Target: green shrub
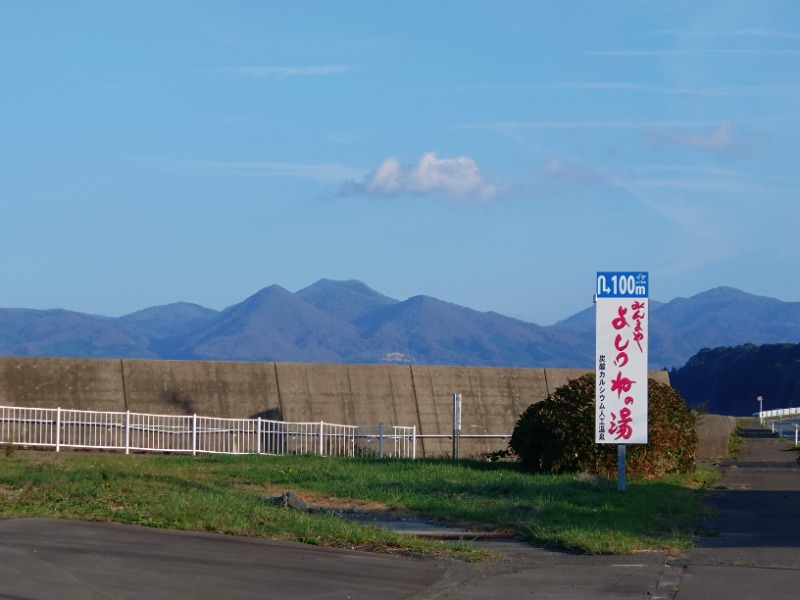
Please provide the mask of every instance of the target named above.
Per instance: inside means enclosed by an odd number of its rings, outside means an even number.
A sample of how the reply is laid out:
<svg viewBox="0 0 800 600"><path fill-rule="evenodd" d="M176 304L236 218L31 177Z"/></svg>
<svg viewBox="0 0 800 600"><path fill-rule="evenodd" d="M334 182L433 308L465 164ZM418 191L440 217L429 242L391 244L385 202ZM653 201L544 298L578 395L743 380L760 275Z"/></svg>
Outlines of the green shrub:
<svg viewBox="0 0 800 600"><path fill-rule="evenodd" d="M526 467L533 472L560 473L583 472L612 477L616 475L617 455L616 444L595 444L595 375L590 373L559 388L545 400L530 406L519 418L509 445ZM651 379L648 383L648 444L627 446L627 475L631 478L657 478L672 472L694 472L697 441L694 415L674 388Z"/></svg>

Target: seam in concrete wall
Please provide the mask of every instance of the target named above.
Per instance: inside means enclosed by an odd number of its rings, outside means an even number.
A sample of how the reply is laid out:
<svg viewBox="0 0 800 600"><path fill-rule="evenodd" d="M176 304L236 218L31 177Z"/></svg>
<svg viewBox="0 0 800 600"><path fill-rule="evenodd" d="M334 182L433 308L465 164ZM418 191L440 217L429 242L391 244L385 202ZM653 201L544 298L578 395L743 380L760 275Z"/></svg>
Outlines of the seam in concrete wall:
<svg viewBox="0 0 800 600"><path fill-rule="evenodd" d="M417 434L422 434L422 423L419 399L417 391L417 387L413 365L409 365L409 367L411 378L413 395L417 418ZM424 439L420 439L419 442L421 450L421 455L425 457L425 446Z"/></svg>
<svg viewBox="0 0 800 600"><path fill-rule="evenodd" d="M344 409L345 414L349 422L353 421L355 412L354 407L353 390L350 369L350 365L345 365L345 371L347 379L348 393L348 401Z"/></svg>
<svg viewBox="0 0 800 600"><path fill-rule="evenodd" d="M125 378L125 365L124 360L120 359L121 386L122 388L123 400L124 410L128 412L128 407L127 392Z"/></svg>
<svg viewBox="0 0 800 600"><path fill-rule="evenodd" d="M280 417L283 421L285 414L282 395L281 391L281 387L279 378L278 373L277 362L272 362L273 367L275 376L276 390L278 398L278 406L280 413Z"/></svg>

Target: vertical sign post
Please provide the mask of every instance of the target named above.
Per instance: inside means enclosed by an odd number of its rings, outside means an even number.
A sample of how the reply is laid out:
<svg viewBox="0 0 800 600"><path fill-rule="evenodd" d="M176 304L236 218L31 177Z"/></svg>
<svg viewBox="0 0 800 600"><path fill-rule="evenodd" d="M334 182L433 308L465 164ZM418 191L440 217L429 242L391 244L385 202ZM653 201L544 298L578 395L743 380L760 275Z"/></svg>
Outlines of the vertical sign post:
<svg viewBox="0 0 800 600"><path fill-rule="evenodd" d="M618 444L618 490L625 491L626 444L646 444L648 440L648 343L649 339L648 320L649 277L647 272L597 272L596 284L596 401L595 442L599 444Z"/></svg>
<svg viewBox="0 0 800 600"><path fill-rule="evenodd" d="M453 446L452 453L454 461L459 459L460 443L462 397L462 396L459 392L453 395Z"/></svg>

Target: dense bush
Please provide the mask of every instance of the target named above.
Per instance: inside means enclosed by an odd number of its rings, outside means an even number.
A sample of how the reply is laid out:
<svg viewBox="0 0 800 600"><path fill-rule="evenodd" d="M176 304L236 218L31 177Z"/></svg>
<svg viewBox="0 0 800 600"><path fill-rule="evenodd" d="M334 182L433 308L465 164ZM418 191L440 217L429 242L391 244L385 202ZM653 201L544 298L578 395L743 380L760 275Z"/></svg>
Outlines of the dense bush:
<svg viewBox="0 0 800 600"><path fill-rule="evenodd" d="M617 444L595 444L595 374L588 374L559 388L545 400L530 406L519 418L509 445L526 467L531 471L553 473L578 472L594 473L610 477L615 476L617 463ZM648 444L627 446L627 473L630 478L656 478L672 472L692 472L695 468L697 437L695 429L695 416L674 388L650 379L648 383Z"/></svg>

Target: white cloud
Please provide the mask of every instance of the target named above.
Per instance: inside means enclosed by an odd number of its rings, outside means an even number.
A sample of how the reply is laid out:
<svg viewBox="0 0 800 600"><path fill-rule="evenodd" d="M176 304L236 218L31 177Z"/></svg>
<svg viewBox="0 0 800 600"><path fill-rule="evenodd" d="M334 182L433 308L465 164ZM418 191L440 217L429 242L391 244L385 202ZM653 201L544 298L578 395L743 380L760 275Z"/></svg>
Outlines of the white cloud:
<svg viewBox="0 0 800 600"><path fill-rule="evenodd" d="M346 65L324 65L320 66L291 67L275 66L261 66L239 67L231 67L224 69L224 72L235 75L261 78L274 77L281 78L301 76L313 76L341 74L354 71L354 67Z"/></svg>
<svg viewBox="0 0 800 600"><path fill-rule="evenodd" d="M430 152L423 155L414 166L402 165L396 157L389 157L361 182L348 182L341 191L340 195L391 195L399 193L425 194L436 193L444 193L454 197L469 199L488 200L497 195L501 188L487 182L481 174L477 164L473 159L463 156L452 158L439 158L435 152Z"/></svg>

